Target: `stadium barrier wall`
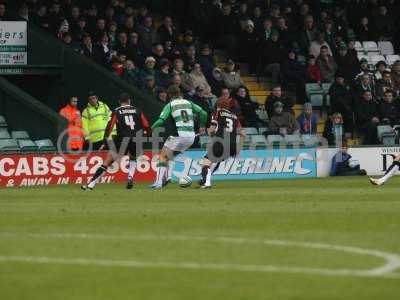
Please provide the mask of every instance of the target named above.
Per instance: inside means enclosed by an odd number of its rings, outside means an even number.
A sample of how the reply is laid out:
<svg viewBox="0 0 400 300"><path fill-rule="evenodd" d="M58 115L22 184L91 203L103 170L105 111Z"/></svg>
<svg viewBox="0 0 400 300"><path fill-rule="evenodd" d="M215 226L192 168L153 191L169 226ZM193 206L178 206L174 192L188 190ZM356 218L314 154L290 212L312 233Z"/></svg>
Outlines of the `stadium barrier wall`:
<svg viewBox="0 0 400 300"><path fill-rule="evenodd" d="M360 164L360 168L366 170L368 175L383 175L384 173L391 164L393 162L393 158L400 152L400 147L355 147L353 148L348 148L348 152L352 157L351 159L356 161ZM339 150L338 148L319 148L316 150L317 164L317 177L324 177L329 176L331 166L331 162L333 157Z"/></svg>
<svg viewBox="0 0 400 300"><path fill-rule="evenodd" d="M87 156L58 154L0 155L0 187L7 187L45 186L55 184L80 184L85 183L92 177L96 170L101 165L106 154L105 152L94 152ZM230 180L234 179L243 180L277 178L308 178L317 176L316 149L276 149L274 150L244 150L238 157L229 159L222 164L215 174L215 180ZM191 176L193 180L199 179L201 171L201 161L206 151L188 151L184 154L176 157L173 174L175 180L183 174ZM138 159L138 169L134 177L137 182L150 181L154 180L158 156L149 151ZM125 182L128 170L128 157L124 157L110 168L101 181L102 183Z"/></svg>

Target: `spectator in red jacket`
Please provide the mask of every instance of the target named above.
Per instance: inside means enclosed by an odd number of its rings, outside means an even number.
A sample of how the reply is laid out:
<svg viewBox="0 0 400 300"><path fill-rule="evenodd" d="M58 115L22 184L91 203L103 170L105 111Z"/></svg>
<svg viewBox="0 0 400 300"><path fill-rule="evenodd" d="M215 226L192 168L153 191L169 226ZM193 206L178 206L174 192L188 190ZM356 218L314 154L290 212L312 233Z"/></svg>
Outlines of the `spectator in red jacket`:
<svg viewBox="0 0 400 300"><path fill-rule="evenodd" d="M316 60L314 56L312 55L310 55L308 59L307 73L308 77L308 82L316 83L320 83L322 80L321 72L316 64Z"/></svg>

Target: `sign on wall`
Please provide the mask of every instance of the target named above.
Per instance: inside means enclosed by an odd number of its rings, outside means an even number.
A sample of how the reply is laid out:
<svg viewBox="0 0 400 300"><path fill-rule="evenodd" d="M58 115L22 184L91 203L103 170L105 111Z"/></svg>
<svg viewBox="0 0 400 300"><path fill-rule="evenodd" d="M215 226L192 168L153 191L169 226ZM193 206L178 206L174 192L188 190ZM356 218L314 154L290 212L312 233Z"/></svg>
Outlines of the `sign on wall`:
<svg viewBox="0 0 400 300"><path fill-rule="evenodd" d="M400 154L400 147L362 147L360 148L349 148L348 152L352 157L352 159L356 160L360 163L360 168L366 170L368 175L380 175L384 174L388 167L390 166L397 154ZM328 148L318 148L317 151L318 173L318 177L322 177L329 176L331 166L331 162L333 157L340 149Z"/></svg>
<svg viewBox="0 0 400 300"><path fill-rule="evenodd" d="M27 65L27 21L0 21L0 65Z"/></svg>

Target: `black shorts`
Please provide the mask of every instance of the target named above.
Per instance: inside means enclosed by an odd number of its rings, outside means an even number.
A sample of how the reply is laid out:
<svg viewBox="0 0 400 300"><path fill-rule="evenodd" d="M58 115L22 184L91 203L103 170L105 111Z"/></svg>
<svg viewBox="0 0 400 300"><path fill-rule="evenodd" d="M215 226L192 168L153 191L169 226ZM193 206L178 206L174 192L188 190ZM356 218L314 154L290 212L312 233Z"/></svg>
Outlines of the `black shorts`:
<svg viewBox="0 0 400 300"><path fill-rule="evenodd" d="M237 147L236 143L226 143L224 144L220 141L211 141L207 149L207 153L205 157L206 158L215 163L220 162L229 158L229 157L233 157L237 155Z"/></svg>
<svg viewBox="0 0 400 300"><path fill-rule="evenodd" d="M142 149L137 149L137 146L132 137L125 137L121 138L119 137L115 137L112 139L113 143L106 145L109 150L114 152L119 155L123 156L128 154L132 157L137 157L143 154L143 146L142 144Z"/></svg>

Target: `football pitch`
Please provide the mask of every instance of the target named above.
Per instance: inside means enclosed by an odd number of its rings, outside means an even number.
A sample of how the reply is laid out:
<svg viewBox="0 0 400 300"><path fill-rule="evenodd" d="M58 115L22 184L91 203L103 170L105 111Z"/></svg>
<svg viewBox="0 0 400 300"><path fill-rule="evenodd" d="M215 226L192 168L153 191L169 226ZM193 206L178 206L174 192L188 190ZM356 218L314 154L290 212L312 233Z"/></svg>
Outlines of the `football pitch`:
<svg viewBox="0 0 400 300"><path fill-rule="evenodd" d="M121 185L99 185L93 192L82 192L77 185L19 189L4 189L0 191L0 299L8 300L79 299L201 300L316 299L352 299L398 299L400 294L400 178L395 178L382 188L370 185L366 177L299 180L240 181L216 182L212 190L184 189L172 184L162 191L150 191L146 185L137 185L130 192Z"/></svg>

